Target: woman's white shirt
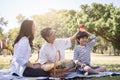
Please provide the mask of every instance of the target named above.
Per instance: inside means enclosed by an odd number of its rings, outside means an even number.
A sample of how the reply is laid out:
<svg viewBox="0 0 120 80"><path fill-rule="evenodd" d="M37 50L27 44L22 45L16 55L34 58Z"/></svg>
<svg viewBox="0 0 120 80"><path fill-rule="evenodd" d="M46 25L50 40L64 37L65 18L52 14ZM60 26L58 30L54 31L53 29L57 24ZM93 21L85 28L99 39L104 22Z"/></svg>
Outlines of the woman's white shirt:
<svg viewBox="0 0 120 80"><path fill-rule="evenodd" d="M11 62L11 66L10 71L11 69L11 74L14 73L18 74L19 76L23 76L23 73L26 67L25 65L29 60L31 53L31 49L28 38L26 37L22 37L14 46L14 54Z"/></svg>

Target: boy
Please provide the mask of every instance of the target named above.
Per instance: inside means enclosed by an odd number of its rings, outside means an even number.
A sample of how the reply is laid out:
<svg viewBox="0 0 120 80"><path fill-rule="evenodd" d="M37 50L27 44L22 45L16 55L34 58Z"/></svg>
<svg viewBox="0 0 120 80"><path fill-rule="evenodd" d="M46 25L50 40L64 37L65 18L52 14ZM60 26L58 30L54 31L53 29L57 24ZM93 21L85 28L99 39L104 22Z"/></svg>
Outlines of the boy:
<svg viewBox="0 0 120 80"><path fill-rule="evenodd" d="M106 67L104 66L99 67L99 66L94 67L90 66L90 53L93 46L97 40L97 37L94 35L93 35L84 29L82 27L80 30L82 31L78 33L76 37L77 41L77 42L79 45L74 48L74 61L77 66L77 72L85 74L84 73L86 72L91 73L95 73L95 74L106 70ZM88 36L92 37L91 38L91 39L88 43Z"/></svg>

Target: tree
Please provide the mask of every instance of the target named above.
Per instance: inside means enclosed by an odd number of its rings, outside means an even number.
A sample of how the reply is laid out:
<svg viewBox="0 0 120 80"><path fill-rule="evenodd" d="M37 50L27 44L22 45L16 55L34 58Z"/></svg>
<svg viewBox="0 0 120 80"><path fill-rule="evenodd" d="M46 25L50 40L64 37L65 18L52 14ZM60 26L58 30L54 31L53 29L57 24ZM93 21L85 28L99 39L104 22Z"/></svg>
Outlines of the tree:
<svg viewBox="0 0 120 80"><path fill-rule="evenodd" d="M4 52L4 56L10 53L13 55L13 47L12 46L15 39L18 33L19 29L20 28L16 28L9 30L5 35L4 33L5 38L3 40L7 41L4 43L7 45L5 45L3 49L2 47L1 52L4 48L5 50L7 52Z"/></svg>
<svg viewBox="0 0 120 80"><path fill-rule="evenodd" d="M5 25L5 27L8 23L9 22L5 20L4 17L1 17L0 20L0 25Z"/></svg>
<svg viewBox="0 0 120 80"><path fill-rule="evenodd" d="M16 15L16 19L17 19L19 24L21 24L25 18L25 16L21 14L20 13L17 17Z"/></svg>
<svg viewBox="0 0 120 80"><path fill-rule="evenodd" d="M106 40L112 43L115 49L117 49L118 53L120 53L119 51L120 49L120 33L119 35L120 31L120 22L119 24L120 18L120 8L116 8L112 5L114 4L104 4L106 5L95 3L90 4L92 5L82 5L80 6L81 10L74 15L71 15L71 18L67 20L69 21L66 22L66 25L72 25L70 26L66 26L73 32L75 32L75 30L79 25L81 23L85 23L86 27L87 30L88 28L88 31L94 33L99 36L100 36Z"/></svg>
<svg viewBox="0 0 120 80"><path fill-rule="evenodd" d="M2 31L3 32L2 28L0 26L0 39L1 39L3 35Z"/></svg>
<svg viewBox="0 0 120 80"><path fill-rule="evenodd" d="M3 30L1 26L6 26L8 24L8 21L5 20L4 17L2 17L0 18L0 42L2 41L3 38L4 38L4 35L3 35ZM3 49L2 50L0 45L0 55ZM1 44L0 44L1 45Z"/></svg>
<svg viewBox="0 0 120 80"><path fill-rule="evenodd" d="M66 13L64 12L67 12L67 10L62 10L58 11L55 10L51 11L43 15L33 15L32 18L36 24L36 30L34 44L39 47L38 48L40 48L40 47L43 43L44 41L40 36L40 32L43 28L48 27L50 27L54 29L56 33L56 36L59 37L64 37L68 36L68 32L64 26L65 20L66 18L62 15Z"/></svg>
<svg viewBox="0 0 120 80"><path fill-rule="evenodd" d="M0 26L5 26L8 24L8 20L7 22L4 18L5 17L1 17L0 20ZM0 27L0 40L3 36L3 31L2 27Z"/></svg>
<svg viewBox="0 0 120 80"><path fill-rule="evenodd" d="M10 29L6 35L7 35L7 39L8 38L10 43L13 44L14 40L15 40L17 35L18 35L19 29L20 28L12 28L14 29Z"/></svg>

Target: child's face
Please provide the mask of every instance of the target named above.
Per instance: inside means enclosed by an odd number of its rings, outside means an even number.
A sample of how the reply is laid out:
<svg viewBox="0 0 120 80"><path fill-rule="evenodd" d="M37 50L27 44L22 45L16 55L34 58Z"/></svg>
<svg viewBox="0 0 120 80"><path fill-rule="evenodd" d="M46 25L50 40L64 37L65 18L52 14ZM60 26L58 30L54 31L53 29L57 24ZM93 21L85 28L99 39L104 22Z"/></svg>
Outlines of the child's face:
<svg viewBox="0 0 120 80"><path fill-rule="evenodd" d="M88 38L87 37L83 37L79 39L79 41L80 45L85 46L87 44L88 40Z"/></svg>
<svg viewBox="0 0 120 80"><path fill-rule="evenodd" d="M47 37L47 41L52 44L53 44L56 36L55 37L55 32L53 31L51 31L49 37Z"/></svg>

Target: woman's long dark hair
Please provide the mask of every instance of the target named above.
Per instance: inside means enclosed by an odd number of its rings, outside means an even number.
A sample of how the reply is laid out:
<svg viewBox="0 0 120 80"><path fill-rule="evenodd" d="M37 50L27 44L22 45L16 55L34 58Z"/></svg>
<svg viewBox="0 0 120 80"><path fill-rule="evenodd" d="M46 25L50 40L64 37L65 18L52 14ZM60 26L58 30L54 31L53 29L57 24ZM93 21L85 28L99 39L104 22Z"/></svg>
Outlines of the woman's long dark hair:
<svg viewBox="0 0 120 80"><path fill-rule="evenodd" d="M14 48L14 46L21 38L25 36L28 37L30 46L32 47L33 46L33 42L34 36L32 32L33 21L31 20L24 20L21 25L21 27L18 35L14 42L13 46Z"/></svg>

